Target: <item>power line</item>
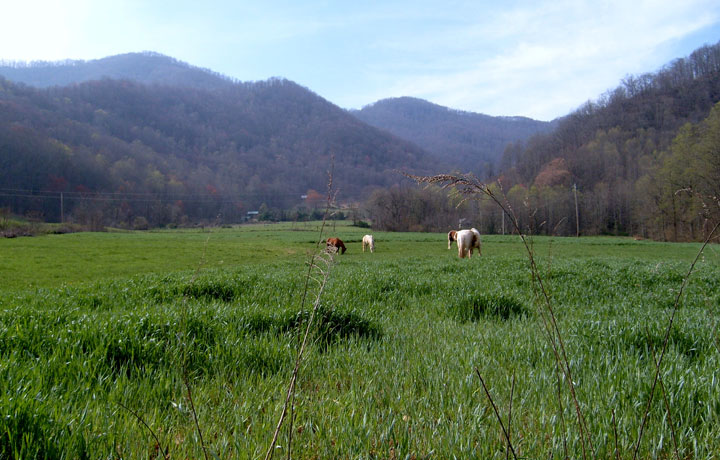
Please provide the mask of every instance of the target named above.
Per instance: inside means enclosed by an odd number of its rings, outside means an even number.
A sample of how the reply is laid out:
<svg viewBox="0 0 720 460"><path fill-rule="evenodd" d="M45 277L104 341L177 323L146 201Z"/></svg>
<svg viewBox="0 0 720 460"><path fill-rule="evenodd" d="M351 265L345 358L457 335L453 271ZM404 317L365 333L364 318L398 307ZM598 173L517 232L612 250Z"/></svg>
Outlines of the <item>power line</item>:
<svg viewBox="0 0 720 460"><path fill-rule="evenodd" d="M166 202L181 201L184 203L197 203L220 204L235 204L242 201L241 199L231 200L223 199L219 200L205 199L184 199L180 200L172 198L129 198L117 197L95 196L68 196L64 193L59 192L55 195L38 195L18 193L8 193L0 192L0 197L29 198L51 200L56 201L62 198L66 200L75 200L101 202L131 202L135 203L142 202L148 203L153 202Z"/></svg>
<svg viewBox="0 0 720 460"><path fill-rule="evenodd" d="M185 198L196 199L226 197L252 198L261 197L301 197L305 192L263 192L232 194L196 194L168 193L168 194L145 192L114 192L92 191L63 191L41 190L14 188L0 188L0 195L6 196L10 195L15 196L20 196L25 195L33 197L40 197L47 196L55 198L60 196L61 193L68 197L77 197L84 198L101 196L99 197L151 197L155 199L160 199L157 197L166 197L162 200L181 199Z"/></svg>
<svg viewBox="0 0 720 460"><path fill-rule="evenodd" d="M94 191L90 192L78 191L65 191L37 190L18 188L0 188L0 197L11 198L20 198L42 200L62 201L115 202L138 203L167 203L180 201L185 204L230 205L236 205L244 201L270 200L294 197L299 201L303 199L300 193L259 192L255 193L231 194L163 194L144 192L112 192Z"/></svg>

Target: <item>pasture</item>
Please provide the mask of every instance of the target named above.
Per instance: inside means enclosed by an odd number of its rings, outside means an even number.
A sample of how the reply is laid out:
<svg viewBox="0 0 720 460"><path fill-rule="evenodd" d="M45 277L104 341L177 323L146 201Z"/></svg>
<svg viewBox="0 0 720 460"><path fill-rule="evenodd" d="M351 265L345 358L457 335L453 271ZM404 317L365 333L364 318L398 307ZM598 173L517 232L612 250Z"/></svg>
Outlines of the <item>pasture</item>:
<svg viewBox="0 0 720 460"><path fill-rule="evenodd" d="M122 233L86 233L0 240L0 458L163 458L203 458L186 382L210 458L264 459L279 417L302 333L316 290L313 284L303 304L309 254L317 251L319 223L244 226L239 228ZM361 252L361 238L368 230L331 222L323 235L341 237L349 251L335 257L321 300L313 340L300 369L292 428L292 458L464 458L507 458L503 432L475 371L480 373L508 430L517 458L583 458L583 450L573 404L563 381L559 389L554 355L546 337L525 250L517 236L483 236L482 256L459 260L455 247L447 251L447 234L375 232L376 252ZM658 354L678 290L701 245L659 243L618 238L535 238L532 244L543 280L547 285L572 370L578 400L592 443L585 446L588 458L627 458L632 459L654 374L653 353ZM707 247L686 287L672 328L658 386L639 448L638 458L714 458L720 455L720 311L720 252L717 245ZM287 420L273 458L287 456Z"/></svg>

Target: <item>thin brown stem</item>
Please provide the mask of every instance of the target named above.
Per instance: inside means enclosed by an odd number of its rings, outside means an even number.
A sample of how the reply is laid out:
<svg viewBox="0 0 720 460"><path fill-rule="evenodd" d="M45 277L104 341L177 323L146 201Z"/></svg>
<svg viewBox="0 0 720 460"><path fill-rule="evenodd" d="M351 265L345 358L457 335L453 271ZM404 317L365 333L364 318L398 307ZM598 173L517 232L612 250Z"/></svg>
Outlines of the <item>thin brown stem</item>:
<svg viewBox="0 0 720 460"><path fill-rule="evenodd" d="M308 264L308 270L303 291L301 306L303 310L308 295L310 280L315 281L319 286L311 313L307 322L286 394L285 401L269 447L264 460L272 459L280 431L289 410L291 414L288 426L288 436L287 459L291 459L293 422L294 424L295 390L300 368L314 323L317 312L320 306L320 301L329 276L330 267L334 261L334 254L326 250L319 254L313 254ZM317 246L320 247L323 241L323 235L328 215L335 198L333 191L333 180L334 158L333 154L331 168L328 174L327 202L321 225ZM318 262L324 263L324 267L319 267ZM319 275L318 279L314 275Z"/></svg>
<svg viewBox="0 0 720 460"><path fill-rule="evenodd" d="M614 434L615 452L616 460L620 460L620 453L618 445L617 420L616 422L615 410L613 408L612 411L612 422L613 426Z"/></svg>
<svg viewBox="0 0 720 460"><path fill-rule="evenodd" d="M511 442L508 432L505 427L503 423L502 419L494 402L484 381L477 367L475 369L476 373L479 378L486 395L495 413L497 419L501 427L503 432L509 449L513 455L513 459L517 460L517 456Z"/></svg>
<svg viewBox="0 0 720 460"><path fill-rule="evenodd" d="M123 404L119 402L116 402L119 406L126 410L136 418L151 434L163 455L163 458L169 458L169 452L167 448L163 449L159 438L155 432L145 421L140 415L133 410Z"/></svg>
<svg viewBox="0 0 720 460"><path fill-rule="evenodd" d="M280 430L287 414L290 402L293 397L296 383L298 378L300 365L301 365L315 317L320 304L320 300L326 283L322 283L316 298L314 306L306 326L301 346L296 359L291 379L289 383L284 405L269 448L265 456L265 460L271 459L274 452ZM325 271L325 281L327 281L328 271Z"/></svg>
<svg viewBox="0 0 720 460"><path fill-rule="evenodd" d="M185 384L191 411L197 432L199 437L205 460L209 460L207 449L203 438L202 431L200 427L199 422L192 395L191 388L189 383L189 379L185 371L183 374L183 380Z"/></svg>
<svg viewBox="0 0 720 460"><path fill-rule="evenodd" d="M295 413L294 409L295 405L295 393L293 392L292 398L290 402L290 414L288 426L288 446L286 459L289 460L291 459L293 431L294 420L295 418Z"/></svg>
<svg viewBox="0 0 720 460"><path fill-rule="evenodd" d="M516 378L515 372L513 372L513 376L511 389L509 405L508 414L508 442L510 442L512 433L512 411L513 397L515 388ZM509 450L506 450L506 460L509 459Z"/></svg>
<svg viewBox="0 0 720 460"><path fill-rule="evenodd" d="M662 363L666 352L670 334L676 314L679 309L680 301L682 295L697 262L714 234L720 225L719 221L714 227L705 240L689 268L687 273L676 296L672 312L668 322L659 359L656 364L656 369L653 382L643 418L641 424L637 442L634 452L633 459L637 459L639 449L646 424L649 416L650 410L654 395L655 390L660 377Z"/></svg>
<svg viewBox="0 0 720 460"><path fill-rule="evenodd" d="M663 381L662 374L659 377L659 382L665 406L674 446L674 451L676 459L680 460L679 452L676 435L669 402L667 396L667 392ZM653 361L657 367L658 365L654 347L651 342L649 330L646 329L646 333L650 350L652 355Z"/></svg>

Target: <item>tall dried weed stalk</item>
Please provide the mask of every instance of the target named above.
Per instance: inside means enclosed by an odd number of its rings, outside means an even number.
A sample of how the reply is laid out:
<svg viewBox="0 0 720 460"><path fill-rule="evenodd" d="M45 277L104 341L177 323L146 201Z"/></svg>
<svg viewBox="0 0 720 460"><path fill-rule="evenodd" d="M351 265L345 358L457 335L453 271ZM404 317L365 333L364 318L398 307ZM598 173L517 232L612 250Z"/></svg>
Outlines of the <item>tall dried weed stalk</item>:
<svg viewBox="0 0 720 460"><path fill-rule="evenodd" d="M558 370L558 386L562 386L561 379L565 382L573 402L582 449L583 459L587 459L588 449L594 454L594 448L580 404L578 400L571 368L565 345L558 324L551 297L543 279L536 261L531 239L522 230L514 210L502 192L502 187L498 192L471 174L444 174L432 176L405 175L420 184L437 185L444 189L454 190L461 197L460 204L468 200L485 198L493 201L509 219L513 229L519 236L525 248L528 257L533 284L533 288L536 295L538 311L542 320L544 334L550 344ZM559 407L562 421L562 403L559 389L558 394ZM507 434L506 441L508 449L512 450Z"/></svg>
<svg viewBox="0 0 720 460"><path fill-rule="evenodd" d="M310 254L301 303L301 309L304 309L308 297L312 295L314 290L314 299L310 316L307 321L297 353L293 370L287 389L284 404L264 460L272 459L282 426L289 412L290 416L287 433L287 459L291 459L292 445L292 436L294 416L294 405L296 384L299 377L300 367L305 357L306 349L315 326L315 321L320 304L322 295L327 284L337 249L323 246L324 242L324 232L327 219L330 215L335 203L336 191L333 187L334 156L333 155L331 169L328 173L326 204L315 252Z"/></svg>

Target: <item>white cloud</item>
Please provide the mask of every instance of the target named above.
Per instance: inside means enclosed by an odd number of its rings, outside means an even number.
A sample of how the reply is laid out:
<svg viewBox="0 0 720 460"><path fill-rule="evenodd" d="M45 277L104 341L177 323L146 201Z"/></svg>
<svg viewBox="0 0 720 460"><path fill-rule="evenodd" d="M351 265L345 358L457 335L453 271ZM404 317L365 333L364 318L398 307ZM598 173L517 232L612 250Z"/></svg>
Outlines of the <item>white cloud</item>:
<svg viewBox="0 0 720 460"><path fill-rule="evenodd" d="M623 2L554 2L549 5L531 3L515 10L491 12L488 17L436 38L439 42L447 45L447 52L455 54L454 58L440 60L435 68L427 64L418 67L415 60L395 63L394 72L404 68L404 74L394 79L387 92L393 95L408 95L425 98L444 105L496 115L510 115L521 114L546 119L564 114L619 83L621 78L630 73L650 71L665 63L655 59L659 47L718 22L718 7L708 8L705 15L697 15L698 10L709 6L709 2ZM409 57L421 52L408 40L406 52ZM479 59L473 48L487 49L493 52ZM391 46L397 50L401 45L396 42ZM493 44L487 47L484 43L492 40ZM427 46L421 39L419 46Z"/></svg>
<svg viewBox="0 0 720 460"><path fill-rule="evenodd" d="M30 60L55 60L69 58L67 54L68 44L72 42L77 18L81 16L86 2L82 0L69 0L65 2L49 2L28 0L20 2L6 2L2 8L2 18L0 22L0 59L25 61Z"/></svg>

